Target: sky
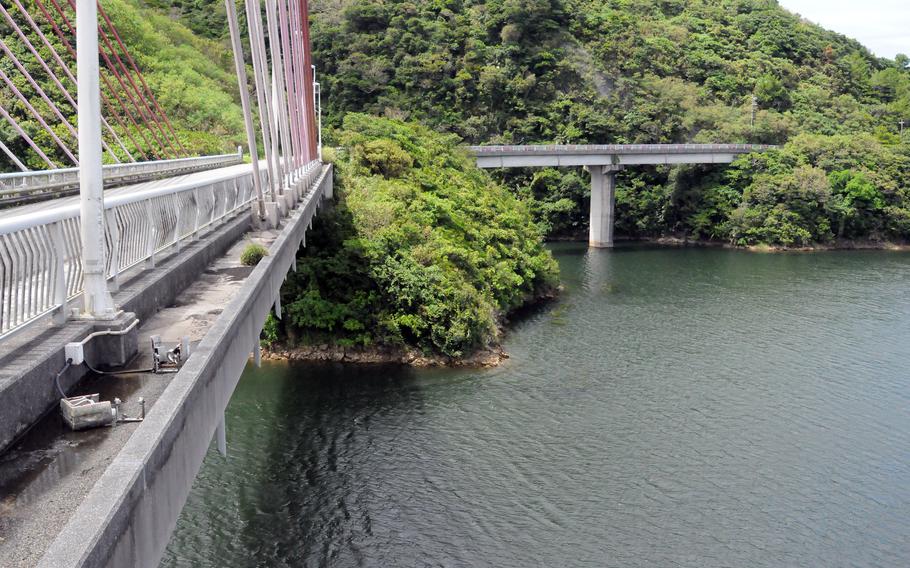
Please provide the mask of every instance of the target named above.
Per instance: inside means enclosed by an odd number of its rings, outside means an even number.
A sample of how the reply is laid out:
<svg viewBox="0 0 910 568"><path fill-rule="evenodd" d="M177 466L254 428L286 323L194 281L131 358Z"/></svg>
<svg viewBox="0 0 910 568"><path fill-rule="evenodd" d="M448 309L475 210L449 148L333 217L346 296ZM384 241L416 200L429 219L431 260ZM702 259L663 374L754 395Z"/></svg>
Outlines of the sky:
<svg viewBox="0 0 910 568"><path fill-rule="evenodd" d="M910 0L779 0L780 4L792 12L798 13L805 18L826 28L856 39L872 50L877 56L892 58L898 53L910 54Z"/></svg>

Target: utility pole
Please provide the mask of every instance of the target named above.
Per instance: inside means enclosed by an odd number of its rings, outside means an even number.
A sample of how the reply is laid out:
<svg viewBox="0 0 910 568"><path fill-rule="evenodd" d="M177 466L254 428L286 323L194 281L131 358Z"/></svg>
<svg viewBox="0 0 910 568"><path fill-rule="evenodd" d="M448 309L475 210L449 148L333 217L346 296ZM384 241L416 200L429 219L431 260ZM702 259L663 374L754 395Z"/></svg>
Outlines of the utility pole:
<svg viewBox="0 0 910 568"><path fill-rule="evenodd" d="M903 134L905 122L903 119L899 121L900 129L899 133L901 141L903 140Z"/></svg>
<svg viewBox="0 0 910 568"><path fill-rule="evenodd" d="M98 31L96 0L77 0L76 14L77 76L79 172L80 190L82 259L84 282L84 294L83 315L100 319L113 319L115 315L113 300L107 285L105 250L105 229L102 163L100 91Z"/></svg>

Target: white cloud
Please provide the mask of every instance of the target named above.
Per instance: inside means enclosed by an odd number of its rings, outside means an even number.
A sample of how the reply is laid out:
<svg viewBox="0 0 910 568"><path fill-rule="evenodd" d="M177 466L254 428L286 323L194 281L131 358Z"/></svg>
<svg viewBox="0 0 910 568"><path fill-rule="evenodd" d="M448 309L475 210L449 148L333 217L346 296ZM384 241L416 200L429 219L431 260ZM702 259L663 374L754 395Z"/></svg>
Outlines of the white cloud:
<svg viewBox="0 0 910 568"><path fill-rule="evenodd" d="M867 0L863 2L835 0L778 0L782 6L824 27L858 40L873 51L877 56L892 58L898 53L910 54L910 11L907 0Z"/></svg>

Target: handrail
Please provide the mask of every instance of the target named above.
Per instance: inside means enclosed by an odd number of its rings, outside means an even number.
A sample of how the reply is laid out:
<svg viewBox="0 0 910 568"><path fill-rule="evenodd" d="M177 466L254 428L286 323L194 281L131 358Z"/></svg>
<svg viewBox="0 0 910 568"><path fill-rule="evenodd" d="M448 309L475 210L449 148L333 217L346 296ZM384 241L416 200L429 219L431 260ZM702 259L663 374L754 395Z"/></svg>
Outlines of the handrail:
<svg viewBox="0 0 910 568"><path fill-rule="evenodd" d="M476 155L539 154L627 154L646 153L650 154L669 153L747 153L764 151L776 148L778 146L759 144L610 144L606 145L505 145L471 146L466 147L469 153Z"/></svg>
<svg viewBox="0 0 910 568"><path fill-rule="evenodd" d="M102 174L106 186L110 186L126 180L135 181L142 177L148 176L167 177L175 174L240 164L243 160L242 149L238 148L237 153L208 156L106 165L102 167ZM0 174L0 202L5 198L25 197L44 192L56 191L78 187L79 179L79 168L65 168L61 169Z"/></svg>
<svg viewBox="0 0 910 568"><path fill-rule="evenodd" d="M200 156L172 159L131 162L116 164L106 164L102 166L102 170L106 172L135 167L178 164L217 159L222 159L242 157L242 153L235 152L225 154L205 156ZM72 167L70 168L62 168L50 170L35 170L23 172L0 173L0 181L12 178L22 178L35 177L44 175L63 174L73 173L78 175L79 167Z"/></svg>
<svg viewBox="0 0 910 568"><path fill-rule="evenodd" d="M196 180L182 180L167 185L113 195L105 199L105 239L98 246L105 246L107 263L106 272L112 288L117 289L120 277L124 272L142 264L151 269L162 254L178 252L183 241L195 239L204 230L234 216L255 199L251 166L233 168ZM83 292L82 256L79 203L73 202L46 209L15 214L0 219L0 341L20 331L35 321L53 315L57 322L66 321L66 304ZM309 188L320 170L318 161L313 161L294 173L295 184ZM264 183L267 169L263 167L260 171Z"/></svg>

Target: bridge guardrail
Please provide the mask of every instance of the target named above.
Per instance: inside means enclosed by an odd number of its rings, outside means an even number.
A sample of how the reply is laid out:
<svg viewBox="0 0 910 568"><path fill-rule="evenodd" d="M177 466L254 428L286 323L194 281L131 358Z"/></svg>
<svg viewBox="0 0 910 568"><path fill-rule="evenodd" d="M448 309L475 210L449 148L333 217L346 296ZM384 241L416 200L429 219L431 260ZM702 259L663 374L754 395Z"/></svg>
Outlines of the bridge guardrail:
<svg viewBox="0 0 910 568"><path fill-rule="evenodd" d="M107 165L102 167L105 187L157 177L171 177L177 175L239 164L243 161L242 149L235 153L209 156ZM79 168L60 169L0 174L0 204L16 201L52 192L79 188Z"/></svg>
<svg viewBox="0 0 910 568"><path fill-rule="evenodd" d="M617 154L644 153L672 153L709 152L725 152L746 153L754 151L763 151L777 147L772 145L754 144L608 144L604 145L505 145L471 146L467 148L470 153L476 156L485 155L528 154L566 153Z"/></svg>
<svg viewBox="0 0 910 568"><path fill-rule="evenodd" d="M169 249L178 253L182 242L194 239L203 231L234 215L254 199L252 167L242 173L228 172L199 181L186 181L156 188L116 195L105 199L105 237L103 245L106 249L107 275L113 291L117 289L119 277L126 271L143 264L149 268ZM80 296L83 290L82 253L80 226L80 204L72 203L27 214L0 219L0 341L20 331L33 322L52 316L59 324L66 320L67 303ZM320 170L315 160L304 167L301 175L308 188ZM266 168L260 168L260 174L265 184Z"/></svg>

